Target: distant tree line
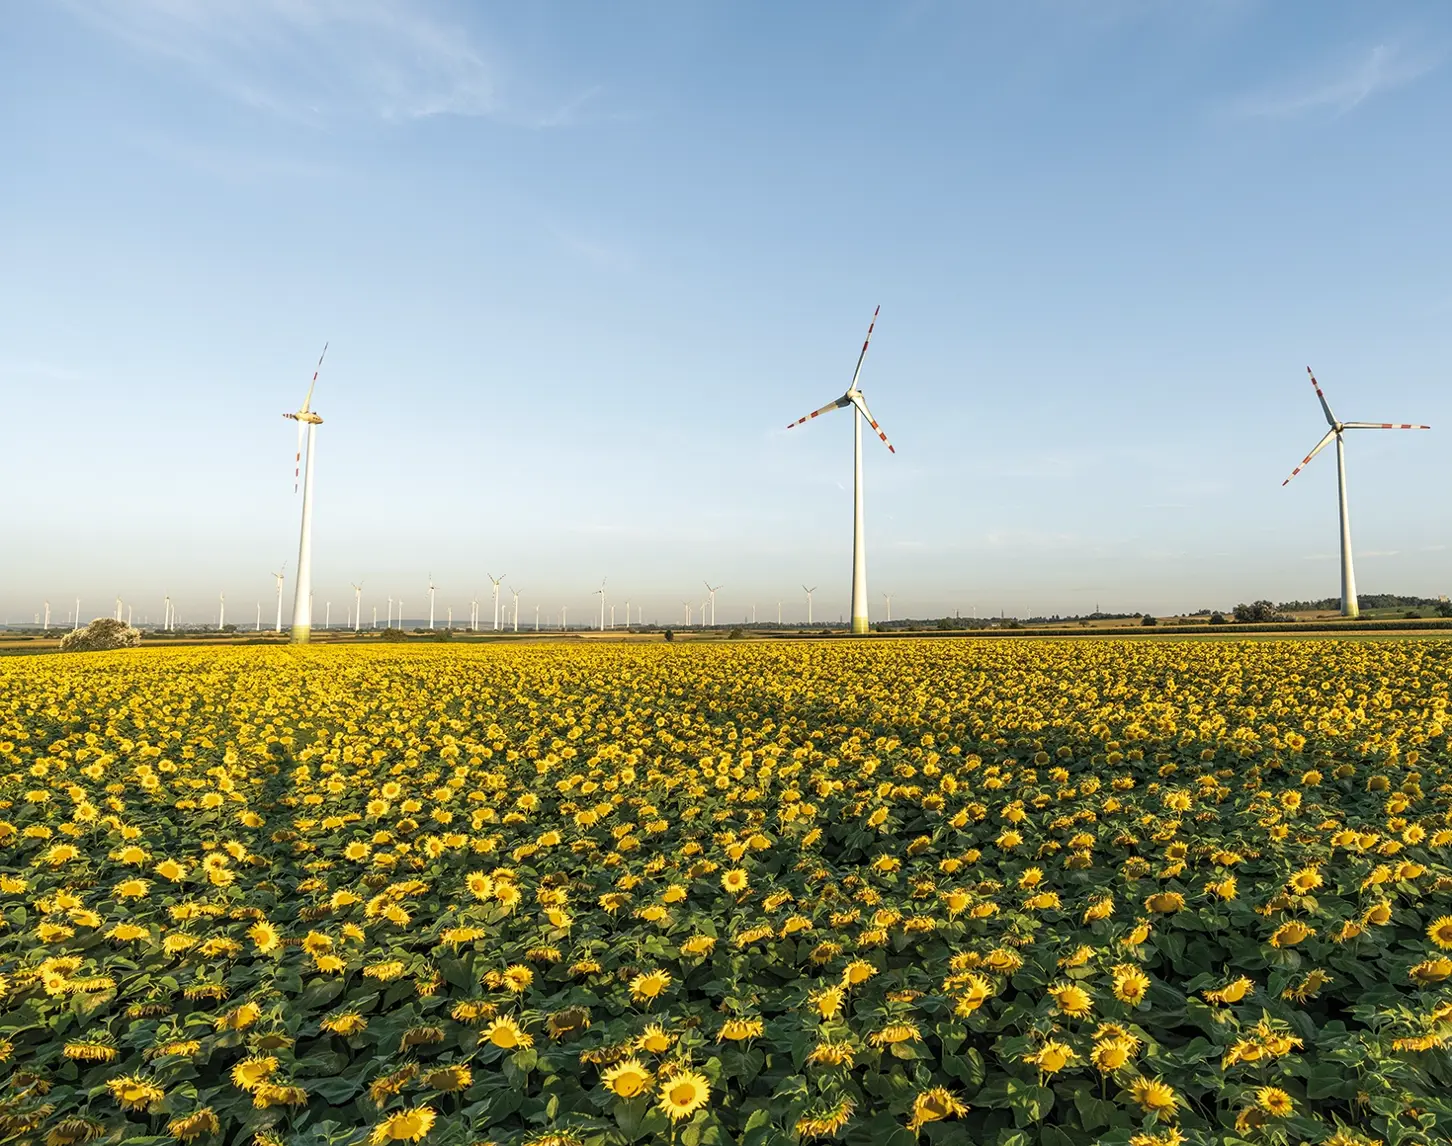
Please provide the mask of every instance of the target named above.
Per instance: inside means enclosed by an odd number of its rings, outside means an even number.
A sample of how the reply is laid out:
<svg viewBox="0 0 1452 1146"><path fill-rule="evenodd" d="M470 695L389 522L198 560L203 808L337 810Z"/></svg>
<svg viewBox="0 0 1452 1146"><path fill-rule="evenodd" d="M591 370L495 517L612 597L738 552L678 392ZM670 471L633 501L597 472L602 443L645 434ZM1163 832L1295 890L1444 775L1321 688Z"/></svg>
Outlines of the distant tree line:
<svg viewBox="0 0 1452 1146"><path fill-rule="evenodd" d="M1443 603L1435 599L1425 597L1389 594L1358 594L1358 601L1361 608L1368 609L1419 607L1435 607ZM1328 598L1311 601L1292 601L1280 603L1276 608L1283 612L1340 610L1341 604L1340 597Z"/></svg>

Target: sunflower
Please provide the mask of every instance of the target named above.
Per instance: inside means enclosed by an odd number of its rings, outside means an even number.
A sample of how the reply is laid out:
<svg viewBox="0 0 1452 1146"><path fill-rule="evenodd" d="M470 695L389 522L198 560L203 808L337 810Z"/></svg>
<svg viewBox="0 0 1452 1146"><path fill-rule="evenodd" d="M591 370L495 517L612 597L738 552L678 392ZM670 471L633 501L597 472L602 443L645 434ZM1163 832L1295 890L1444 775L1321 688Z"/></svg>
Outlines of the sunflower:
<svg viewBox="0 0 1452 1146"><path fill-rule="evenodd" d="M1433 944L1442 949L1452 949L1452 915L1444 915L1433 921L1426 929L1426 934Z"/></svg>
<svg viewBox="0 0 1452 1146"><path fill-rule="evenodd" d="M761 1036L764 1030L764 1023L759 1019L730 1018L724 1022L719 1036L721 1041L744 1041Z"/></svg>
<svg viewBox="0 0 1452 1146"><path fill-rule="evenodd" d="M1118 964L1113 969L1113 992L1118 1000L1136 1006L1144 1000L1150 985L1150 980L1144 972L1132 964Z"/></svg>
<svg viewBox="0 0 1452 1146"><path fill-rule="evenodd" d="M710 954L717 942L715 937L703 935L695 935L685 941L681 946L682 953L691 956L702 956Z"/></svg>
<svg viewBox="0 0 1452 1146"><path fill-rule="evenodd" d="M639 1002L652 1002L661 996L668 988L672 981L672 976L664 970L657 969L636 975L629 983L632 998Z"/></svg>
<svg viewBox="0 0 1452 1146"><path fill-rule="evenodd" d="M367 1026L367 1020L361 1015L355 1012L346 1012L341 1014L330 1016L322 1020L320 1025L323 1029L345 1037L361 1033Z"/></svg>
<svg viewBox="0 0 1452 1146"><path fill-rule="evenodd" d="M1201 990L1200 994L1207 1001L1219 1004L1230 1004L1237 1003L1254 993L1255 988L1253 980L1245 976L1241 976L1222 988Z"/></svg>
<svg viewBox="0 0 1452 1146"><path fill-rule="evenodd" d="M281 941L277 929L270 923L264 920L256 923L245 932L260 953L267 954L279 948Z"/></svg>
<svg viewBox="0 0 1452 1146"><path fill-rule="evenodd" d="M1134 1042L1121 1038L1110 1038L1096 1041L1089 1059L1101 1073L1108 1073L1126 1066L1133 1059L1136 1048Z"/></svg>
<svg viewBox="0 0 1452 1146"><path fill-rule="evenodd" d="M1140 1077L1130 1084L1130 1097L1147 1113L1166 1121L1173 1117L1176 1107L1180 1104L1181 1100L1172 1087L1160 1080Z"/></svg>
<svg viewBox="0 0 1452 1146"><path fill-rule="evenodd" d="M1294 1113L1294 1102L1287 1092L1279 1088L1267 1086L1258 1088L1255 1092L1255 1100L1256 1106L1267 1113L1277 1117L1286 1117Z"/></svg>
<svg viewBox="0 0 1452 1146"><path fill-rule="evenodd" d="M108 1081L105 1086L123 1110L141 1110L165 1098L165 1090L151 1080L137 1075L126 1075Z"/></svg>
<svg viewBox="0 0 1452 1146"><path fill-rule="evenodd" d="M511 1016L502 1016L493 1020L481 1033L481 1038L504 1050L514 1050L527 1049L533 1046L533 1038L524 1031Z"/></svg>
<svg viewBox="0 0 1452 1146"><path fill-rule="evenodd" d="M892 1022L870 1036L868 1040L873 1046L880 1047L891 1046L910 1041L916 1041L921 1039L921 1032L916 1024L909 1022Z"/></svg>
<svg viewBox="0 0 1452 1146"><path fill-rule="evenodd" d="M253 1092L276 1072L279 1064L277 1057L269 1055L253 1055L244 1059L233 1067L230 1075L234 1085L247 1092Z"/></svg>
<svg viewBox="0 0 1452 1146"><path fill-rule="evenodd" d="M397 1141L417 1142L427 1134L435 1122L436 1113L427 1105L398 1112L376 1126L370 1135L369 1142L376 1144Z"/></svg>
<svg viewBox="0 0 1452 1146"><path fill-rule="evenodd" d="M676 1074L661 1083L658 1107L674 1122L687 1118L708 1101L710 1094L709 1083L704 1076L694 1071L687 1070Z"/></svg>
<svg viewBox="0 0 1452 1146"><path fill-rule="evenodd" d="M844 1097L832 1106L823 1108L816 1108L800 1116L795 1125L796 1134L804 1139L832 1137L848 1123L855 1110L855 1105L851 1097Z"/></svg>
<svg viewBox="0 0 1452 1146"><path fill-rule="evenodd" d="M521 964L514 964L506 968L502 975L503 985L509 992L518 994L522 993L530 987L534 979L534 972L528 967Z"/></svg>
<svg viewBox="0 0 1452 1146"><path fill-rule="evenodd" d="M580 1006L566 1007L560 1011L549 1014L546 1019L546 1028L552 1038L559 1039L580 1033L591 1027L591 1014L588 1008Z"/></svg>
<svg viewBox="0 0 1452 1146"><path fill-rule="evenodd" d="M212 1108L204 1107L188 1115L171 1120L167 1126L167 1133L172 1137L184 1142L203 1135L213 1135L218 1133L221 1127L220 1121ZM69 1138L66 1142L77 1142L86 1140L78 1138Z"/></svg>
<svg viewBox="0 0 1452 1146"><path fill-rule="evenodd" d="M925 1124L959 1116L968 1113L969 1106L957 1099L946 1088L939 1086L919 1093L915 1096L908 1128L911 1133L917 1134Z"/></svg>
<svg viewBox="0 0 1452 1146"><path fill-rule="evenodd" d="M748 888L748 877L746 871L740 868L736 868L725 871L720 879L723 889L732 894L740 894Z"/></svg>
<svg viewBox="0 0 1452 1146"><path fill-rule="evenodd" d="M644 1031L635 1041L635 1046L639 1049L655 1054L663 1054L674 1044L676 1036L667 1031L661 1024L653 1023L647 1026Z"/></svg>
<svg viewBox="0 0 1452 1146"><path fill-rule="evenodd" d="M604 1086L619 1097L627 1099L635 1098L647 1092L653 1082L653 1074L636 1057L630 1057L603 1072L601 1079Z"/></svg>
<svg viewBox="0 0 1452 1146"><path fill-rule="evenodd" d="M1315 934L1315 930L1299 920L1291 920L1281 925L1272 935L1268 941L1272 947L1282 948L1294 946Z"/></svg>
<svg viewBox="0 0 1452 1146"><path fill-rule="evenodd" d="M1056 1008L1059 1012L1072 1018L1086 1018L1093 1012L1093 1000L1089 993L1082 987L1075 984L1068 984L1049 989L1049 994L1053 998Z"/></svg>
<svg viewBox="0 0 1452 1146"><path fill-rule="evenodd" d="M423 1081L426 1086L445 1092L455 1092L467 1089L473 1083L473 1073L467 1065L452 1064L435 1069L423 1076Z"/></svg>
<svg viewBox="0 0 1452 1146"><path fill-rule="evenodd" d="M877 974L877 968L865 961L859 959L849 962L843 971L842 984L843 988L850 988L861 984Z"/></svg>
<svg viewBox="0 0 1452 1146"><path fill-rule="evenodd" d="M1044 1074L1054 1074L1073 1063L1076 1056L1069 1046L1056 1040L1051 1040L1044 1043L1038 1051L1023 1056L1023 1061L1035 1064Z"/></svg>

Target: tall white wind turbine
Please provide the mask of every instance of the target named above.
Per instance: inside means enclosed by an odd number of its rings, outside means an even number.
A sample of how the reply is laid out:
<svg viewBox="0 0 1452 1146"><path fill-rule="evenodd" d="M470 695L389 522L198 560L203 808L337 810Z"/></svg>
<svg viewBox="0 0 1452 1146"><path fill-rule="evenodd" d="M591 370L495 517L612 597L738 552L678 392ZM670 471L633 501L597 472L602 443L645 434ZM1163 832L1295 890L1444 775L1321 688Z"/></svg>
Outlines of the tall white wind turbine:
<svg viewBox="0 0 1452 1146"><path fill-rule="evenodd" d="M692 604L688 601L683 602L684 614L684 627L690 627L692 622Z"/></svg>
<svg viewBox="0 0 1452 1146"><path fill-rule="evenodd" d="M892 594L883 593L886 604L886 621L891 622L892 618L891 611Z"/></svg>
<svg viewBox="0 0 1452 1146"><path fill-rule="evenodd" d="M225 625L225 592L219 592L219 618L218 631L221 631Z"/></svg>
<svg viewBox="0 0 1452 1146"><path fill-rule="evenodd" d="M312 622L311 547L312 496L314 483L314 459L316 426L322 423L321 417L311 409L311 399L327 348L326 342L302 406L298 411L283 416L298 422L299 436L295 460L295 493L301 477L302 497L300 538L291 638L294 642L305 643L310 639Z"/></svg>
<svg viewBox="0 0 1452 1146"><path fill-rule="evenodd" d="M354 623L354 632L359 631L361 619L361 594L363 583L361 582L356 584L350 583L355 592Z"/></svg>
<svg viewBox="0 0 1452 1146"><path fill-rule="evenodd" d="M500 627L499 621L500 585L507 575L503 574L496 578L486 573L486 577L492 582L493 607L494 611L493 630L498 631Z"/></svg>
<svg viewBox="0 0 1452 1146"><path fill-rule="evenodd" d="M869 621L867 604L861 418L865 418L890 452L896 452L870 411L857 384L880 306L874 312L849 388L842 397L788 425L789 430L834 409L852 407L854 430L854 513L851 626L854 634L868 633Z"/></svg>
<svg viewBox="0 0 1452 1146"><path fill-rule="evenodd" d="M50 627L50 614L51 610L50 603L47 599L44 603L44 616L43 627L45 631L48 631Z"/></svg>
<svg viewBox="0 0 1452 1146"><path fill-rule="evenodd" d="M600 588L596 591L600 597L600 631L604 632L605 626L605 606L606 602L605 593L606 578L602 578L602 582Z"/></svg>
<svg viewBox="0 0 1452 1146"><path fill-rule="evenodd" d="M513 597L513 631L518 633L519 611L519 599L522 591L516 588L511 589Z"/></svg>
<svg viewBox="0 0 1452 1146"><path fill-rule="evenodd" d="M812 596L817 587L809 587L803 586L806 595L807 607L807 622L810 626L812 622Z"/></svg>
<svg viewBox="0 0 1452 1146"><path fill-rule="evenodd" d="M713 587L707 582L703 582L708 592L710 612L710 625L714 628L716 624L715 603L715 597L716 593L722 586L720 585Z"/></svg>
<svg viewBox="0 0 1452 1146"><path fill-rule="evenodd" d="M1293 478L1334 438L1337 452L1340 529L1341 583L1341 614L1347 617L1357 617L1359 610L1355 583L1346 484L1343 431L1350 429L1396 430L1425 430L1431 428L1426 425L1401 423L1341 422L1336 419L1310 367L1306 368L1325 416L1329 429L1311 451L1283 482L1283 488Z"/></svg>
<svg viewBox="0 0 1452 1146"><path fill-rule="evenodd" d="M276 582L276 626L275 631L280 634L282 629L283 588L285 577L285 562L281 570L273 574Z"/></svg>
<svg viewBox="0 0 1452 1146"><path fill-rule="evenodd" d="M434 603L436 586L432 581L431 572L428 579L429 613L429 629L433 631L434 625Z"/></svg>

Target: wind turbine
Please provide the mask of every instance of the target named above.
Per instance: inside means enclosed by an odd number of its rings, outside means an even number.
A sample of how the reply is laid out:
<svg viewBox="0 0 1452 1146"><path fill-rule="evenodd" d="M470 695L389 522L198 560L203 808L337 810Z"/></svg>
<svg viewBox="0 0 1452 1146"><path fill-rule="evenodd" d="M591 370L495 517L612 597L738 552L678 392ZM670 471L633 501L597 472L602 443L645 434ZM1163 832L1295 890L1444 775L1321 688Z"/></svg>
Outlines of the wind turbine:
<svg viewBox="0 0 1452 1146"><path fill-rule="evenodd" d="M387 623L388 627L392 627L393 623L393 604L394 598L390 595L387 599Z"/></svg>
<svg viewBox="0 0 1452 1146"><path fill-rule="evenodd" d="M350 583L351 586L355 591L354 624L354 631L356 632L360 629L361 615L361 592L363 583L361 582L356 584Z"/></svg>
<svg viewBox="0 0 1452 1146"><path fill-rule="evenodd" d="M684 612L684 627L690 627L692 620L692 604L688 601L683 602Z"/></svg>
<svg viewBox="0 0 1452 1146"><path fill-rule="evenodd" d="M511 591L513 595L513 631L518 633L519 607L519 598L522 591L516 588L512 588Z"/></svg>
<svg viewBox="0 0 1452 1146"><path fill-rule="evenodd" d="M853 634L868 633L869 622L867 603L861 417L865 418L891 453L895 450L870 412L857 383L879 310L875 310L849 387L842 397L788 425L789 430L834 409L852 407L854 431L854 514L851 627Z"/></svg>
<svg viewBox="0 0 1452 1146"><path fill-rule="evenodd" d="M429 608L429 629L433 631L434 625L434 603L436 586L432 581L432 577L430 572L428 580Z"/></svg>
<svg viewBox="0 0 1452 1146"><path fill-rule="evenodd" d="M817 587L813 587L809 588L803 585L803 588L806 594L807 606L807 622L810 626L812 622L812 596Z"/></svg>
<svg viewBox="0 0 1452 1146"><path fill-rule="evenodd" d="M255 631L260 633L261 606L258 600L256 610L256 618Z"/></svg>
<svg viewBox="0 0 1452 1146"><path fill-rule="evenodd" d="M79 607L80 603L80 598L75 598L75 612L73 622L74 629L77 630L80 628L79 617L80 619L80 611Z"/></svg>
<svg viewBox="0 0 1452 1146"><path fill-rule="evenodd" d="M540 628L540 605L536 603L535 632L539 632Z"/></svg>
<svg viewBox="0 0 1452 1146"><path fill-rule="evenodd" d="M276 581L276 604L277 608L276 625L276 632L280 634L282 630L282 606L284 575L284 571L279 571L273 574ZM285 562L283 568L285 571Z"/></svg>
<svg viewBox="0 0 1452 1146"><path fill-rule="evenodd" d="M568 606L566 605L561 607L561 624L560 622L561 631L565 630L567 623L567 612Z"/></svg>
<svg viewBox="0 0 1452 1146"><path fill-rule="evenodd" d="M47 599L44 603L44 622L43 626L45 631L48 631L50 627L50 603Z"/></svg>
<svg viewBox="0 0 1452 1146"><path fill-rule="evenodd" d="M1341 422L1336 419L1311 369L1306 368L1330 428L1306 457L1283 482L1283 487L1293 478L1334 438L1337 452L1340 530L1341 582L1341 614L1353 618L1360 614L1355 584L1346 486L1343 431L1349 429L1380 429L1421 430L1430 429L1428 425L1361 422Z"/></svg>
<svg viewBox="0 0 1452 1146"><path fill-rule="evenodd" d="M892 618L891 613L891 608L892 594L883 593L886 604L886 621L891 622Z"/></svg>
<svg viewBox="0 0 1452 1146"><path fill-rule="evenodd" d="M625 625L628 630L630 627L630 603L628 599L625 602Z"/></svg>
<svg viewBox="0 0 1452 1146"><path fill-rule="evenodd" d="M298 422L299 437L295 465L295 493L301 476L302 500L299 554L291 635L294 642L305 643L310 639L312 623L311 551L311 527L315 440L316 426L322 423L321 417L310 408L311 399L327 348L325 343L302 407L296 412L283 415ZM304 436L306 443L304 459Z"/></svg>
<svg viewBox="0 0 1452 1146"><path fill-rule="evenodd" d="M602 582L600 588L596 591L600 597L600 631L604 632L605 624L605 606L606 602L605 593L605 585L608 578L602 578Z"/></svg>
<svg viewBox="0 0 1452 1146"><path fill-rule="evenodd" d="M486 573L486 577L492 582L492 586L494 617L493 627L494 631L499 631L499 593L500 585L507 575L503 574L496 578Z"/></svg>
<svg viewBox="0 0 1452 1146"><path fill-rule="evenodd" d="M477 631L478 627L478 622L479 602L476 590L471 600L471 631Z"/></svg>
<svg viewBox="0 0 1452 1146"><path fill-rule="evenodd" d="M710 623L714 629L716 623L715 606L715 593L723 586L719 585L714 587L710 586L709 582L703 582L708 592L709 598L711 622Z"/></svg>
<svg viewBox="0 0 1452 1146"><path fill-rule="evenodd" d="M225 624L225 592L219 592L219 618L218 631L222 631Z"/></svg>
<svg viewBox="0 0 1452 1146"><path fill-rule="evenodd" d="M119 621L122 619L122 612L123 606L121 597L118 595L116 598L116 606L115 619Z"/></svg>

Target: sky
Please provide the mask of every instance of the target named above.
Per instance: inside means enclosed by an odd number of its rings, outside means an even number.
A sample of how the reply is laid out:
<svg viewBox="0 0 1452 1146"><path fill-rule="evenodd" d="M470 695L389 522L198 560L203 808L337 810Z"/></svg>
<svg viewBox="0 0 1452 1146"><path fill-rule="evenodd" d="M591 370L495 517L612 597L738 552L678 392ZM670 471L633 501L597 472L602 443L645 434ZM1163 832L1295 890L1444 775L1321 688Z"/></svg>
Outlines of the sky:
<svg viewBox="0 0 1452 1146"><path fill-rule="evenodd" d="M390 595L421 619L432 575L438 619L464 617L495 575L520 594L522 617L586 619L601 599L674 622L718 584L717 620L805 618L807 584L818 620L849 610L852 506L851 418L844 412L784 428L845 391L873 308L882 306L860 385L897 452L865 438L868 593L874 617L968 615L1180 610L1339 594L1336 472L1329 449L1284 489L1280 483L1326 430L1305 370L1312 365L1340 419L1431 423L1431 432L1349 432L1346 470L1361 592L1452 592L1449 351L1452 285L1446 126L1452 106L1452 9L1443 4L1228 0L1025 0L1021 2L477 4L459 0L26 0L5 7L0 72L0 616L108 615L117 596L154 621L169 594L184 622L271 614L279 568L290 614L300 507L293 490L294 423L320 351L313 583L317 617L343 618L361 580L365 623Z"/></svg>

